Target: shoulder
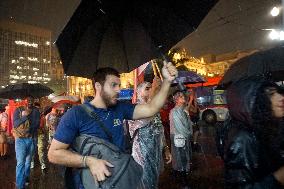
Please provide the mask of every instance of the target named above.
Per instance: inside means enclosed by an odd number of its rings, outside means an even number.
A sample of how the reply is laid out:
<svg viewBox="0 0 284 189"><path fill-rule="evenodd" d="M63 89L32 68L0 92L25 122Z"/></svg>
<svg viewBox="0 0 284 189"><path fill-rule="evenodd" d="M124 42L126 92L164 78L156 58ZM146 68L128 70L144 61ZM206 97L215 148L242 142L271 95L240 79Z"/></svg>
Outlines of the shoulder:
<svg viewBox="0 0 284 189"><path fill-rule="evenodd" d="M239 148L244 148L248 145L251 145L256 144L256 139L255 135L251 132L249 132L245 130L240 130L236 131L236 132L231 135L233 136L231 136L233 140L232 139L231 145L232 147ZM231 130L230 132L232 132Z"/></svg>
<svg viewBox="0 0 284 189"><path fill-rule="evenodd" d="M16 108L15 111L22 111L26 108L24 106L20 106Z"/></svg>
<svg viewBox="0 0 284 189"><path fill-rule="evenodd" d="M258 151L258 143L254 134L254 133L246 131L247 130L237 130L235 133L231 134L229 132L229 136L230 140L228 142L227 150L225 159L227 160L227 163L231 164L236 164L246 166L253 166L249 164L256 164Z"/></svg>
<svg viewBox="0 0 284 189"><path fill-rule="evenodd" d="M116 106L112 108L112 110L118 112L116 111L123 112L134 111L134 109L136 105L131 103L125 102L118 102Z"/></svg>
<svg viewBox="0 0 284 189"><path fill-rule="evenodd" d="M120 108L131 107L135 106L137 104L133 104L129 102L118 102L116 106L116 108Z"/></svg>
<svg viewBox="0 0 284 189"><path fill-rule="evenodd" d="M70 109L65 113L64 114L62 118L74 119L75 117L79 117L83 114L84 114L85 111L84 110L80 105L76 106L75 106Z"/></svg>
<svg viewBox="0 0 284 189"><path fill-rule="evenodd" d="M20 112L24 111L24 107L22 106L18 107L17 107L14 112L14 116L16 114L22 113Z"/></svg>
<svg viewBox="0 0 284 189"><path fill-rule="evenodd" d="M34 106L32 110L39 114L40 114L40 112L39 108L35 107Z"/></svg>

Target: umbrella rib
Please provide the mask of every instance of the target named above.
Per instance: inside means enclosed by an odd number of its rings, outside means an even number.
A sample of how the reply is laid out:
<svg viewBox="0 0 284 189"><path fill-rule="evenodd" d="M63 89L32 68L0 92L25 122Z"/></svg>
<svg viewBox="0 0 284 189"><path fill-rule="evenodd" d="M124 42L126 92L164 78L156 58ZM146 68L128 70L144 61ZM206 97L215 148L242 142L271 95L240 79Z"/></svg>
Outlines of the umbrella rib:
<svg viewBox="0 0 284 189"><path fill-rule="evenodd" d="M130 71L130 68L127 55L126 50L125 43L124 42L124 38L122 32L122 30L120 34L122 34L120 36L122 39L123 43L122 44L123 48L123 52L126 58L127 70Z"/></svg>

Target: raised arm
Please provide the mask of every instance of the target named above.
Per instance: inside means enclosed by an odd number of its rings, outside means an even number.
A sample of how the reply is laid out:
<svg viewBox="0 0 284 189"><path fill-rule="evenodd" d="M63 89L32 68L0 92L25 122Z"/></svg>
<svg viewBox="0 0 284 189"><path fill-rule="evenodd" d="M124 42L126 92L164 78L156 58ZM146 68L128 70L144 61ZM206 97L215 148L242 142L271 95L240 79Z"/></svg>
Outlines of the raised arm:
<svg viewBox="0 0 284 189"><path fill-rule="evenodd" d="M153 116L161 109L165 102L167 98L171 83L175 78L177 75L177 71L175 66L170 63L165 63L164 61L164 65L162 71L164 79L160 90L153 98L150 102L151 103L145 104L137 105L134 110L133 119L140 119L149 117Z"/></svg>

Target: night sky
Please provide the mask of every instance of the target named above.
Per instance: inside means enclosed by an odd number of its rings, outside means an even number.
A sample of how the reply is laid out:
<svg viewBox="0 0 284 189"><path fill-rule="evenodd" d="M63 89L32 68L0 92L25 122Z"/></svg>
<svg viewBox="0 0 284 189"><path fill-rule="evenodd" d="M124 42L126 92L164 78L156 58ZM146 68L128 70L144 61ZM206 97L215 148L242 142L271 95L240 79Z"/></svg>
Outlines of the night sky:
<svg viewBox="0 0 284 189"><path fill-rule="evenodd" d="M60 32L68 21L70 17L80 2L80 0L0 0L0 19L12 19L18 22L37 26L45 28L51 30L53 33L52 40L54 41L56 39Z"/></svg>

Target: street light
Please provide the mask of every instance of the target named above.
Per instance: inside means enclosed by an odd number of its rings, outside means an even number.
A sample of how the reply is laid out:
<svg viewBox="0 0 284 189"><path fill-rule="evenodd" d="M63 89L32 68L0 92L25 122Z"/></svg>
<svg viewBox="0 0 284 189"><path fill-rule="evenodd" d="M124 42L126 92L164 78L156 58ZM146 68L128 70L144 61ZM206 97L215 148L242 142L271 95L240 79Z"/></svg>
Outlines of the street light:
<svg viewBox="0 0 284 189"><path fill-rule="evenodd" d="M278 16L280 13L280 9L277 7L273 7L270 12L270 14L274 17Z"/></svg>
<svg viewBox="0 0 284 189"><path fill-rule="evenodd" d="M284 31L280 31L279 36L279 38L282 42L284 39Z"/></svg>
<svg viewBox="0 0 284 189"><path fill-rule="evenodd" d="M279 39L279 32L278 32L275 30L271 30L271 32L269 33L269 37L272 41L273 40Z"/></svg>
<svg viewBox="0 0 284 189"><path fill-rule="evenodd" d="M269 34L269 38L272 40L276 40L283 41L284 39L284 32L281 28L282 24L279 25L281 26L276 29L271 29L271 32ZM276 6L271 9L270 13L274 18L275 16L275 22L276 20L276 16L278 21L279 17L278 17L280 14L282 10L281 9L283 8L279 7L276 7ZM284 22L284 14L282 14L283 18L281 22L281 24L283 20ZM282 0L282 3L284 3L284 0ZM280 18L279 22L281 20ZM277 25L280 23L276 22L278 23Z"/></svg>

